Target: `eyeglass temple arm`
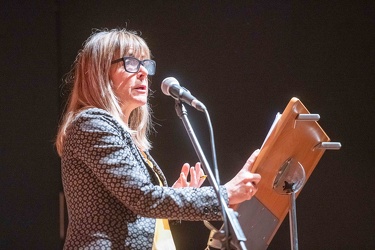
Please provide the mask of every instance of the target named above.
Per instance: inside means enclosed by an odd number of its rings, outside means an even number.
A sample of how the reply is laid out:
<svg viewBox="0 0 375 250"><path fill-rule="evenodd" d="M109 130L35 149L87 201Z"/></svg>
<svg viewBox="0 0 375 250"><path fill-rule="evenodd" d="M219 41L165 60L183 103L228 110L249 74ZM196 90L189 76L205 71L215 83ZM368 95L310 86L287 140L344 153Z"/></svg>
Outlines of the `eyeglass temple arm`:
<svg viewBox="0 0 375 250"><path fill-rule="evenodd" d="M123 58L119 58L119 59L114 60L110 63L112 64L117 63L123 60Z"/></svg>

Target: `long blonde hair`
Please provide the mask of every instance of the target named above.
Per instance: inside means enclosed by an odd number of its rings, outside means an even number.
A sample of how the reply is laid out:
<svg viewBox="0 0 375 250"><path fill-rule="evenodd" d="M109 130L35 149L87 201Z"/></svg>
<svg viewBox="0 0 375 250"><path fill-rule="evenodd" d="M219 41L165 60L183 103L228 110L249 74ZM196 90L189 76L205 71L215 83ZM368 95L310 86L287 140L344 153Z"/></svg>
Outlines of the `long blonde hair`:
<svg viewBox="0 0 375 250"><path fill-rule="evenodd" d="M131 48L134 55L143 55L147 58L150 58L150 51L144 40L135 32L124 29L114 29L110 30L97 30L88 38L79 52L73 65L72 69L66 78L66 83L74 85L68 99L67 105L59 127L55 144L59 155L61 156L63 151L64 141L67 129L75 117L81 110L91 107L95 107L103 109L107 111L117 119L132 135L137 146L144 150L150 149L151 145L148 139L148 134L152 127L150 115L151 111L148 103L135 109L130 115L129 120L129 125L124 123L124 115L119 105L119 101L112 88L112 82L109 76L111 61L127 54Z"/></svg>

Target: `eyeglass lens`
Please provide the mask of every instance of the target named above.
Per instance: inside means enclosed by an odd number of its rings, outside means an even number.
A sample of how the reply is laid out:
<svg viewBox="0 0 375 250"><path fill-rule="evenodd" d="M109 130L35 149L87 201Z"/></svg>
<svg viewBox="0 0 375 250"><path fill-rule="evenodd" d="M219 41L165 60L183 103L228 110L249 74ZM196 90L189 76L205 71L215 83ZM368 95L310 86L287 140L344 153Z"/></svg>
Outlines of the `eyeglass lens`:
<svg viewBox="0 0 375 250"><path fill-rule="evenodd" d="M154 75L156 66L154 61L150 60L147 60L141 61L135 58L130 57L125 59L125 69L130 73L134 73L138 72L141 64L145 67L148 72L149 75Z"/></svg>

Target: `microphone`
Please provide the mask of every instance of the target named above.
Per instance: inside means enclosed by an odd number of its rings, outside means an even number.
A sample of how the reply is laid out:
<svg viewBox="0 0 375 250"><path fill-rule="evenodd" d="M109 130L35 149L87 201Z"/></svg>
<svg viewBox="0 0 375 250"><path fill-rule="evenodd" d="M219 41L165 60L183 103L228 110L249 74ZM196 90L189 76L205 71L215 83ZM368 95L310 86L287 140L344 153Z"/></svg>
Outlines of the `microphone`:
<svg viewBox="0 0 375 250"><path fill-rule="evenodd" d="M195 108L200 111L205 111L206 109L205 105L192 95L191 96L190 91L180 85L178 81L173 77L169 77L164 79L161 85L161 87L162 91L165 95L170 96L179 101L181 101Z"/></svg>

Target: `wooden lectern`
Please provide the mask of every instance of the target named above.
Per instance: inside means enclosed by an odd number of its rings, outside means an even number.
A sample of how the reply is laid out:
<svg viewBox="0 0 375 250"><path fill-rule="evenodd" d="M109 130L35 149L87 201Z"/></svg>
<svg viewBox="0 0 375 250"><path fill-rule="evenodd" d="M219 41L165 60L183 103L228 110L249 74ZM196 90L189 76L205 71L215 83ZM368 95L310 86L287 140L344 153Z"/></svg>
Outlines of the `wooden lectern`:
<svg viewBox="0 0 375 250"><path fill-rule="evenodd" d="M260 174L263 178L258 185L258 191L254 197L250 200L241 204L238 209L238 219L241 226L246 237L246 246L250 249L258 250L267 248L287 214L289 212L291 232L291 241L292 249L297 245L296 232L295 199L310 176L321 158L326 149L339 149L342 144L335 142L330 142L330 139L317 122L320 117L316 114L311 114L298 98L292 98L282 114L278 114L262 147L258 157L253 167L252 171Z"/></svg>

